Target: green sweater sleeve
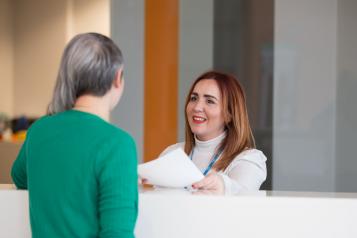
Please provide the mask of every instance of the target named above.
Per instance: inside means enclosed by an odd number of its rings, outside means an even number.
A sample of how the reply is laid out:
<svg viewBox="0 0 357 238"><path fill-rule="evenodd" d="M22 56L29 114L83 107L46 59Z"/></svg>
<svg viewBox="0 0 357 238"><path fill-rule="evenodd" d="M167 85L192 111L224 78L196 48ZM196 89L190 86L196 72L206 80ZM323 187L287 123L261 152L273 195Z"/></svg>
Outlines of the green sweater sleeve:
<svg viewBox="0 0 357 238"><path fill-rule="evenodd" d="M137 166L136 149L133 140L129 137L128 137L118 143L114 144L109 150L106 156L102 156L98 158L97 171L98 193L99 237L102 238L116 237L125 238L134 238L134 230L138 212L138 196L137 173Z"/></svg>
<svg viewBox="0 0 357 238"><path fill-rule="evenodd" d="M22 146L16 160L15 161L12 167L11 175L13 180L15 184L18 189L27 189L27 177L26 160L27 140L26 140Z"/></svg>

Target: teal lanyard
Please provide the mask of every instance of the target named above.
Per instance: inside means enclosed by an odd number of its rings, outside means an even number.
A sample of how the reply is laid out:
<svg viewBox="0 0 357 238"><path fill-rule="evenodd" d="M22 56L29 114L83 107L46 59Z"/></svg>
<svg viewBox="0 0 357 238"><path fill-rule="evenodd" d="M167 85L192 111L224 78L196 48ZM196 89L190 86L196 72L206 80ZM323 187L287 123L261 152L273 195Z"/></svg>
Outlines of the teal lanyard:
<svg viewBox="0 0 357 238"><path fill-rule="evenodd" d="M220 151L215 154L214 155L211 160L207 168L204 170L203 175L206 176L207 174L211 169L214 164L218 159L220 156L222 151ZM192 150L192 154L191 152L190 157L191 161L193 160L194 148Z"/></svg>

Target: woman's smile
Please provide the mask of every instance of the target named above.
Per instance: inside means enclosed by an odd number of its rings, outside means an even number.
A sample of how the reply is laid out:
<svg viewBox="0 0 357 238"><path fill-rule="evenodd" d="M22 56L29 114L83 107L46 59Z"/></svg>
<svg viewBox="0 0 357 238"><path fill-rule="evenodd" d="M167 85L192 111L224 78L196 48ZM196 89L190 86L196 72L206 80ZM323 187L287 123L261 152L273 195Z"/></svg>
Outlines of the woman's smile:
<svg viewBox="0 0 357 238"><path fill-rule="evenodd" d="M193 116L192 119L193 122L197 124L201 124L205 122L206 122L207 119L203 118L205 117L197 116Z"/></svg>

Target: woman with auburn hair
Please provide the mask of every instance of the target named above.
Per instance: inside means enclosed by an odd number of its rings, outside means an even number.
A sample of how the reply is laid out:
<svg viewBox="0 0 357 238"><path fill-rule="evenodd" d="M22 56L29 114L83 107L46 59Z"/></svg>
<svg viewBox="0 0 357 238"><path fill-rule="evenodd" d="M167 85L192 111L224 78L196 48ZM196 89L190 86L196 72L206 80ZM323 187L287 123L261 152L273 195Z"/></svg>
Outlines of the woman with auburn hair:
<svg viewBox="0 0 357 238"><path fill-rule="evenodd" d="M193 184L192 187L201 190L210 190L220 193L231 194L243 191L251 191L258 190L266 178L266 158L264 154L255 148L255 143L249 122L244 91L235 77L231 75L215 71L209 71L198 77L193 84L188 94L185 105L185 142L176 144L168 147L160 156L162 156L177 148L182 148L189 156L192 161L204 174L205 178Z"/></svg>

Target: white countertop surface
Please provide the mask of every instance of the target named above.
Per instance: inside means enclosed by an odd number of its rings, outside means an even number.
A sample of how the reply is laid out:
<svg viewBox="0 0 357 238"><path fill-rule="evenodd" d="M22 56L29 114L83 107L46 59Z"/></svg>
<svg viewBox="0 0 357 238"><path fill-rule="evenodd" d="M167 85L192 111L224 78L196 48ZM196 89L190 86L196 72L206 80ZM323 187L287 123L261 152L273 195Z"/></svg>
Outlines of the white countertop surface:
<svg viewBox="0 0 357 238"><path fill-rule="evenodd" d="M306 192L263 191L227 196L211 194L198 194L184 189L140 188L139 199L139 212L135 230L136 238L197 238L201 237L210 238L234 238L238 237L259 238L265 237L284 238L320 237L327 238L357 238L357 231L355 223L357 219L357 193L328 193ZM16 190L13 185L0 185L0 237L26 238L31 237L30 232L28 208L28 194L26 190Z"/></svg>
<svg viewBox="0 0 357 238"><path fill-rule="evenodd" d="M357 199L357 193L344 193L322 192L312 192L308 191L304 192L298 191L264 191L264 190L253 192L245 192L233 195L223 195L217 194L211 191L190 191L186 189L179 189L161 188L139 187L139 193L142 195L155 195L176 196L174 195L182 196L180 195L187 196L212 196L224 198L231 197L247 197L245 196L254 197L280 197L303 198L340 198L344 198Z"/></svg>
<svg viewBox="0 0 357 238"><path fill-rule="evenodd" d="M211 191L192 191L185 189L156 188L148 187L143 187L139 186L139 194L142 196L150 195L177 196L193 196L191 197L203 196L208 197L212 196L217 198L238 197L271 197L269 198L276 197L305 198L330 198L353 199L357 199L357 193L344 193L322 192L313 192L305 191L307 192L295 191L264 191L264 190L253 192L246 192L234 195L223 195L217 194ZM14 184L0 184L0 190L14 190L19 191Z"/></svg>

